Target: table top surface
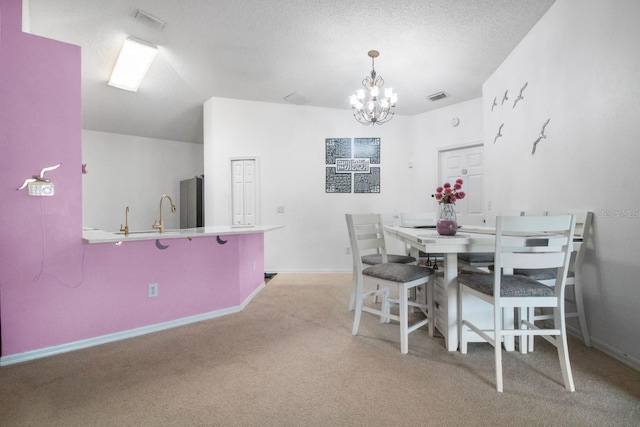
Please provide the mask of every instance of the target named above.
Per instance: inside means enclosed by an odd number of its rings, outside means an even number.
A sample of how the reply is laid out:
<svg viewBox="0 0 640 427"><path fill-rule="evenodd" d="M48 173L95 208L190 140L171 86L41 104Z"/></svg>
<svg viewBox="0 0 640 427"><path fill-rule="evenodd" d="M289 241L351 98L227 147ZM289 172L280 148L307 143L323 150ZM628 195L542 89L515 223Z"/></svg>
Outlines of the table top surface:
<svg viewBox="0 0 640 427"><path fill-rule="evenodd" d="M464 227L460 228L456 234L452 236L444 236L439 234L435 229L427 228L413 228L407 227L385 226L385 231L390 235L399 237L405 240L411 240L417 243L465 244L465 243L489 241L492 243L495 241L495 230L489 227L481 228L470 228Z"/></svg>
<svg viewBox="0 0 640 427"><path fill-rule="evenodd" d="M462 226L454 236L444 236L439 234L435 229L419 228L413 228L390 226L385 226L385 232L389 235L417 247L426 252L460 253L471 252L495 252L495 247L496 233L495 228L479 226ZM515 239L529 239L550 238L553 236L548 234L524 235L510 235L509 237Z"/></svg>

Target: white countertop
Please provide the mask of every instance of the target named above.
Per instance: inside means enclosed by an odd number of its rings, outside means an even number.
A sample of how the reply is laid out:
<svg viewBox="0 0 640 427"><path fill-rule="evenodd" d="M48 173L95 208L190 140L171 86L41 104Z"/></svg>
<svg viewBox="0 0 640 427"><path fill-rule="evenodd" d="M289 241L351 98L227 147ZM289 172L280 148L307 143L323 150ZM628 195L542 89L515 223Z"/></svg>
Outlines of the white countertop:
<svg viewBox="0 0 640 427"><path fill-rule="evenodd" d="M256 225L254 226L210 226L186 229L174 229L166 230L161 233L157 230L145 230L137 231L132 229L127 236L122 232L111 232L98 229L93 229L87 228L83 229L83 239L85 243L111 243L163 239L188 238L226 235L249 234L262 233L285 227L281 225Z"/></svg>

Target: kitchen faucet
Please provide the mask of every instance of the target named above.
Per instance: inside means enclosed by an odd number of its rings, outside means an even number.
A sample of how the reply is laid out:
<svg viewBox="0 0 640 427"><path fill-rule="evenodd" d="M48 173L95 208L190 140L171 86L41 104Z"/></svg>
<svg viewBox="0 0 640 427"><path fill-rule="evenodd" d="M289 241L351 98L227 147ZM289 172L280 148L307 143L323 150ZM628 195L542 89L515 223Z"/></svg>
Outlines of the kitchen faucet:
<svg viewBox="0 0 640 427"><path fill-rule="evenodd" d="M159 229L160 234L164 231L163 212L162 208L164 199L168 199L170 203L171 212L175 212L176 208L173 202L171 197L165 194L161 197L160 202L160 219L155 221L152 227L155 228Z"/></svg>
<svg viewBox="0 0 640 427"><path fill-rule="evenodd" d="M128 235L129 231L128 220L129 206L126 206L125 213L125 226L123 227L121 223L121 227L119 231L124 232L125 236Z"/></svg>

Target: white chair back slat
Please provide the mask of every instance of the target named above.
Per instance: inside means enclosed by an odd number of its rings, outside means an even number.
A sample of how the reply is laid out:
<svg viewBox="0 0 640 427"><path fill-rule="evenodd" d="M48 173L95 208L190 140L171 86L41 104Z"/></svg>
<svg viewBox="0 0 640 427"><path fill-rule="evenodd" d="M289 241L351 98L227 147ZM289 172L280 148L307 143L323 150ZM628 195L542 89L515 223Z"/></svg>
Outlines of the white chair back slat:
<svg viewBox="0 0 640 427"><path fill-rule="evenodd" d="M504 268L532 269L551 268L563 267L566 257L561 248L557 248L558 251L554 252L542 252L520 253L501 253L500 260L495 260Z"/></svg>

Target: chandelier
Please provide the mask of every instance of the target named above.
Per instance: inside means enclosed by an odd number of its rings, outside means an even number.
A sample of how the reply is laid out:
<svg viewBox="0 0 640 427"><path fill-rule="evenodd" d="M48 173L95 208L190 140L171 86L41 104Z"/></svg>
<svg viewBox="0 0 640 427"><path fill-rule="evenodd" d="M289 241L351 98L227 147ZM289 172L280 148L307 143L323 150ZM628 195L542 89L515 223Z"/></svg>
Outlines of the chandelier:
<svg viewBox="0 0 640 427"><path fill-rule="evenodd" d="M395 108L397 101L397 94L393 92L392 88L388 88L384 90L384 97L380 95L384 81L381 76L377 76L374 66L374 59L379 56L379 52L375 50L368 51L368 56L372 58L372 72L361 82L365 89L358 89L355 94L350 96L350 101L354 116L356 120L364 125L376 124L382 124L388 122L393 117ZM368 92L368 99L365 98Z"/></svg>

